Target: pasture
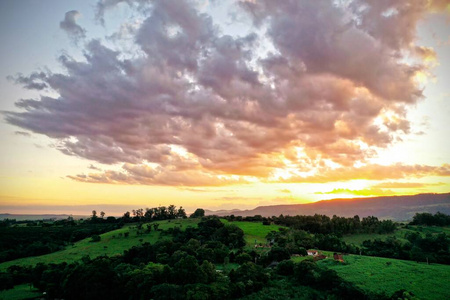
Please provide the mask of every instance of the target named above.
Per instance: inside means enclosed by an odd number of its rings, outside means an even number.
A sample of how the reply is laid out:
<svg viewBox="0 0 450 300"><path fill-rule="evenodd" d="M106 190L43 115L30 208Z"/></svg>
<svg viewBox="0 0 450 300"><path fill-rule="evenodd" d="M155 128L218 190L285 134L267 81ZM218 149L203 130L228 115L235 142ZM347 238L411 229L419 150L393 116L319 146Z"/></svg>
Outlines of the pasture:
<svg viewBox="0 0 450 300"><path fill-rule="evenodd" d="M334 270L344 279L353 283L364 290L390 295L399 290L404 289L413 293L419 299L450 299L450 266L446 265L420 263L409 261L375 257L351 255L344 256L345 263L340 263L330 259L323 260L317 263Z"/></svg>
<svg viewBox="0 0 450 300"><path fill-rule="evenodd" d="M111 231L100 235L101 240L97 242L91 242L91 238L87 238L80 241L71 246L69 246L64 250L40 256L28 257L6 262L0 264L0 271L6 270L9 266L16 265L24 266L25 265L30 265L34 266L38 263L43 263L47 264L52 263L72 262L80 260L84 256L88 256L92 258L105 255L109 256L120 255L126 250L146 242L153 243L157 241L160 237L160 232L152 229L149 233L144 232L147 224L144 224L142 230L138 230L135 224L126 224L123 228ZM168 220L153 222L159 224L159 228L164 230L178 226L181 227L182 230L190 226L196 226L199 220L197 219L185 219L183 220Z"/></svg>
<svg viewBox="0 0 450 300"><path fill-rule="evenodd" d="M405 237L407 233L419 232L423 237L428 233L434 234L445 233L450 236L450 227L425 226L411 226L411 225L407 227L401 227L393 233L389 234L365 233L360 234L344 235L343 240L344 242L358 246L361 246L365 240L373 240L377 239L384 240L389 237L395 237L401 241L406 243L407 239Z"/></svg>
<svg viewBox="0 0 450 300"><path fill-rule="evenodd" d="M91 238L84 239L76 243L72 246L69 246L64 250L40 256L28 257L6 262L0 264L0 271L6 270L9 266L16 265L24 266L29 265L33 266L39 263L43 263L47 264L51 263L74 262L80 260L84 255L93 258L104 255L109 256L120 255L126 250L146 242L153 243L162 238L171 238L168 236L161 236L159 231L152 230L148 233L144 231L148 224L159 224L159 229L167 230L179 226L182 230L190 226L196 226L200 219L177 219L175 220L167 220L154 222L143 225L143 229L139 230L136 228L136 224L126 224L123 228L111 231L101 235L101 240L97 242L91 242ZM265 236L271 231L275 231L284 226L272 225L262 225L261 223L247 222L228 222L227 220L221 219L224 224L233 224L242 229L246 235L244 237L248 247L254 246L255 240L259 243L266 243Z"/></svg>
<svg viewBox="0 0 450 300"><path fill-rule="evenodd" d="M19 285L16 285L13 289L0 291L0 300L13 300L30 299L34 299L42 295L36 288L32 288L29 284L23 284Z"/></svg>
<svg viewBox="0 0 450 300"><path fill-rule="evenodd" d="M269 232L273 231L277 231L281 228L285 228L287 227L272 224L270 225L264 225L260 222L254 222L240 221L230 222L224 219L220 220L225 224L231 224L235 225L244 231L244 238L248 246L254 246L255 243L261 243L266 244L266 236Z"/></svg>

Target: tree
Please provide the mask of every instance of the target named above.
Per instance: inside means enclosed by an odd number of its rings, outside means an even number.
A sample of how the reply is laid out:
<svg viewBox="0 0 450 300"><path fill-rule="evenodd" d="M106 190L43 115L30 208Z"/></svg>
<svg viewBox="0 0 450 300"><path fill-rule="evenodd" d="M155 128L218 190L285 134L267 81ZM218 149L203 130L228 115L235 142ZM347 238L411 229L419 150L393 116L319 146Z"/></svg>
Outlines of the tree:
<svg viewBox="0 0 450 300"><path fill-rule="evenodd" d="M101 218L103 219L105 215L105 212L101 211L100 214Z"/></svg>
<svg viewBox="0 0 450 300"><path fill-rule="evenodd" d="M146 220L150 221L152 218L154 214L154 209L152 208L146 208L146 210L144 216L146 219Z"/></svg>
<svg viewBox="0 0 450 300"><path fill-rule="evenodd" d="M99 242L101 239L102 238L98 235L93 235L91 238L91 242Z"/></svg>
<svg viewBox="0 0 450 300"><path fill-rule="evenodd" d="M176 206L172 204L173 205L169 205L167 209L168 213L168 218L171 219L175 219L176 217L177 212L176 211Z"/></svg>
<svg viewBox="0 0 450 300"><path fill-rule="evenodd" d="M180 284L186 284L199 282L206 283L207 279L207 276L200 267L195 257L190 255L186 255L181 258L175 263L173 268L173 272L175 283Z"/></svg>
<svg viewBox="0 0 450 300"><path fill-rule="evenodd" d="M268 257L269 261L275 261L279 262L283 260L290 259L290 255L286 249L284 248L278 247L276 246L272 248L268 254Z"/></svg>
<svg viewBox="0 0 450 300"><path fill-rule="evenodd" d="M124 222L129 222L131 221L130 212L128 211L124 213L123 218L122 218Z"/></svg>
<svg viewBox="0 0 450 300"><path fill-rule="evenodd" d="M96 219L97 218L97 214L96 210L93 210L92 213L92 219Z"/></svg>
<svg viewBox="0 0 450 300"><path fill-rule="evenodd" d="M190 215L190 218L198 218L203 217L205 216L205 212L204 209L200 208L197 208L194 213Z"/></svg>
<svg viewBox="0 0 450 300"><path fill-rule="evenodd" d="M237 263L241 265L242 264L248 262L252 262L252 258L249 254L244 252L245 253L242 253L236 256L235 261Z"/></svg>
<svg viewBox="0 0 450 300"><path fill-rule="evenodd" d="M177 214L177 218L184 218L182 219L186 218L186 213L182 206L178 209Z"/></svg>

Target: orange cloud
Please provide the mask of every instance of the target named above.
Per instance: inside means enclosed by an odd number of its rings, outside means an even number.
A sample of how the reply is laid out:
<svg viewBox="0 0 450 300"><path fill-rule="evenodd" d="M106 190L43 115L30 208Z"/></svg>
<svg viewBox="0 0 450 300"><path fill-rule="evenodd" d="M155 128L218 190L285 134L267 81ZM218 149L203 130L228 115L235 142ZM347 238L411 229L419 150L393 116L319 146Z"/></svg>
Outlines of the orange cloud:
<svg viewBox="0 0 450 300"><path fill-rule="evenodd" d="M450 164L445 164L438 166L416 165L406 165L398 163L393 165L386 166L382 165L368 165L357 168L352 167L332 169L328 168L319 170L318 174L306 177L296 176L283 180L283 182L288 182L292 183L296 182L315 183L323 183L332 182L347 181L356 179L375 180L411 178L419 178L429 176L450 176Z"/></svg>
<svg viewBox="0 0 450 300"><path fill-rule="evenodd" d="M433 186L441 186L446 184L441 182L439 183L430 183L410 182L383 182L375 185L372 185L372 188L388 188L395 189L416 188L421 188Z"/></svg>
<svg viewBox="0 0 450 300"><path fill-rule="evenodd" d="M380 196L393 195L394 193L393 191L389 190L380 189L374 188L369 189L354 190L346 189L333 189L332 191L326 192L317 192L314 194L343 194L361 196Z"/></svg>
<svg viewBox="0 0 450 300"><path fill-rule="evenodd" d="M407 110L425 97L415 75L429 72L427 61L436 58L434 50L416 44L416 26L430 10L447 8L444 1L376 1L354 0L350 6L337 1L279 1L266 0L241 2L238 13L251 21L245 36L224 34L217 22L190 1L182 0L152 1L148 15L130 31L125 44L132 43L137 52L130 56L128 47L122 49L119 42L114 49L103 43L101 38L86 41L83 61L64 54L58 58L62 72L48 70L8 77L14 82L42 94L39 99L21 99L16 102L17 111L5 112L6 122L35 134L43 134L54 140L54 147L65 154L104 164L122 165L122 170L68 176L73 180L96 183L189 186L218 186L268 180L278 174L286 175L317 170L317 175L299 176L273 181L302 182L324 182L350 180L359 178L375 180L430 176L448 176L448 164L440 167L395 165L390 167L371 165L354 169L354 165L364 164L377 155L377 151L388 148L410 132L411 123ZM113 1L96 8L100 21L104 12L117 4ZM131 0L126 2L132 10L140 8ZM71 28L77 27L73 19L68 18ZM410 62L411 55L417 55L417 61ZM180 33L169 34L174 26ZM262 45L268 45L266 51L261 51ZM300 156L296 148L303 148Z"/></svg>

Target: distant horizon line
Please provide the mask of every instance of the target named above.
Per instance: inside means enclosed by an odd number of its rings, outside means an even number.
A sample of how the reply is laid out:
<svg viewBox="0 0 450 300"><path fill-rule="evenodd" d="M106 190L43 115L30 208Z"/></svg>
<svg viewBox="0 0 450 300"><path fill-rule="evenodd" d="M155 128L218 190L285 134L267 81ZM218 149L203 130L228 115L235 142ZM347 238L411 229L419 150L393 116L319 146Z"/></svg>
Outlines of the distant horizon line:
<svg viewBox="0 0 450 300"><path fill-rule="evenodd" d="M130 205L116 204L83 204L79 205L40 205L30 206L8 205L0 206L0 210L4 208L14 210L20 210L15 212L0 212L1 217L9 215L14 216L66 216L89 217L94 209L99 213L105 210L105 216L121 217L126 211L130 212L134 209L143 208L149 208L149 206L145 207L141 207L138 205L132 209ZM182 205L177 205L175 206L185 208L187 214L190 214L194 212L196 208L201 208L211 212L223 212L244 211L253 210L259 207L284 206L299 205L305 205L312 204L324 201L336 201L343 200L347 201L356 200L368 200L378 198L403 197L425 195L441 195L450 194L450 192L446 192L442 193L422 193L406 195L374 196L358 196L350 198L340 198L326 199L303 203L290 203L278 204L256 205L251 208L232 208L228 209L224 208L217 208L213 209L202 206L187 209ZM59 211L57 210L68 210L73 209L77 210L72 213ZM31 210L35 209L43 212L28 212ZM150 207L168 206L166 205L159 205L157 206L152 206ZM47 212L50 210L55 210L55 212ZM19 211L24 209L23 213ZM87 212L81 212L81 210L85 211Z"/></svg>

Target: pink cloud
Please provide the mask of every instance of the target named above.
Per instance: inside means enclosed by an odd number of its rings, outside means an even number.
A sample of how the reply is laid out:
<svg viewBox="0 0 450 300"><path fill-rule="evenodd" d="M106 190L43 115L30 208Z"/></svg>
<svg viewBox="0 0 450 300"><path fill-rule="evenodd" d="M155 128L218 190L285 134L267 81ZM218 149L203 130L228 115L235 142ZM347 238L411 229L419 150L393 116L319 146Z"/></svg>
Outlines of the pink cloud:
<svg viewBox="0 0 450 300"><path fill-rule="evenodd" d="M63 54L58 60L65 72L36 72L27 76L19 74L10 78L28 89L52 91L59 96L42 96L38 99L23 99L16 102L19 111L5 113L6 121L30 132L46 135L54 140L54 147L66 154L105 164L122 164L122 170L68 177L78 181L108 183L207 186L248 182L243 176L250 176L265 180L277 169L283 169L288 162L311 170L318 159L326 159L344 168L344 178L330 169L310 180L320 182L360 176L371 178L400 178L437 172L439 167L415 166L394 166L394 175L383 175L383 167L370 167L349 171L356 162L365 163L377 154L377 150L388 147L412 129L406 109L423 98L420 88L414 80L416 72L428 70L424 60L433 55L433 50L416 44L415 26L431 9L435 10L442 6L439 1L433 2L432 7L408 1L353 1L348 5L333 4L328 1L241 1L241 15L251 19L255 25L243 36L224 35L213 17L204 13L192 1L166 0L152 2L144 21L131 31L138 53L130 58L117 49L111 49L96 38L86 42L83 61ZM142 12L144 1L100 1L95 9L100 20L117 4L124 3ZM73 14L66 17L66 24L79 31ZM292 151L292 147L302 147L307 158L300 158ZM265 43L269 43L273 52L262 55L259 49ZM417 55L417 62L407 63L404 58L409 55ZM256 27L268 28L264 37Z"/></svg>

